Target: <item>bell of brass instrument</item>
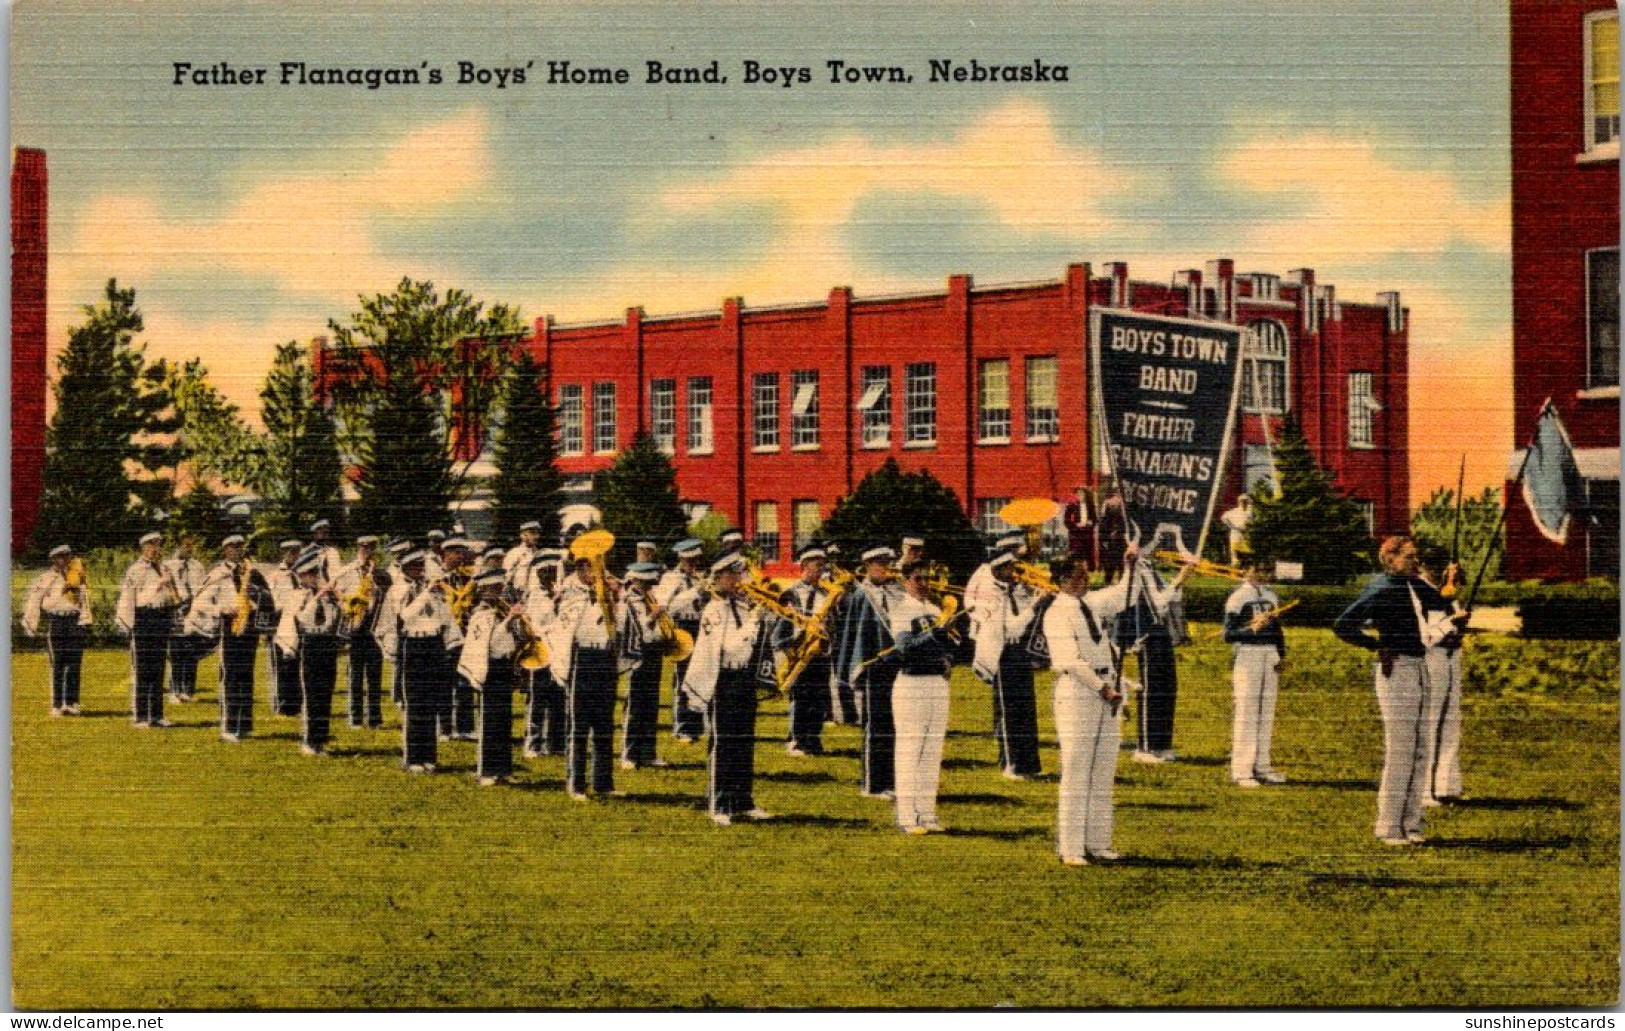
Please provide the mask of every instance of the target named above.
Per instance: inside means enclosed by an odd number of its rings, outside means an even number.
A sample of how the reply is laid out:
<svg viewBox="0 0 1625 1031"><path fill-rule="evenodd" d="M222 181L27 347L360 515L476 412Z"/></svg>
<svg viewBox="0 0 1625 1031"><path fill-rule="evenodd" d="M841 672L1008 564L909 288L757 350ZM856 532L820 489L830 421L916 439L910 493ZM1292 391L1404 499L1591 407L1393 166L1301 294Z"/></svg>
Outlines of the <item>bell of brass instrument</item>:
<svg viewBox="0 0 1625 1031"><path fill-rule="evenodd" d="M550 661L549 649L532 623L521 604L499 601L496 606L503 620L517 614L524 639L515 655L514 659L516 667L529 671L535 671L546 667Z"/></svg>
<svg viewBox="0 0 1625 1031"><path fill-rule="evenodd" d="M241 636L247 629L254 607L249 588L251 573L248 563L244 560L238 573L236 607L231 626L232 636Z"/></svg>
<svg viewBox="0 0 1625 1031"><path fill-rule="evenodd" d="M371 607L375 585L373 580L372 567L370 563L362 568L360 578L356 588L342 600L347 619L354 629L359 629Z"/></svg>
<svg viewBox="0 0 1625 1031"><path fill-rule="evenodd" d="M80 605L83 606L88 596L88 573L83 557L75 556L70 560L64 573L65 586L69 590L76 592Z"/></svg>
<svg viewBox="0 0 1625 1031"><path fill-rule="evenodd" d="M604 556L615 546L615 536L605 529L594 529L581 534L570 545L570 552L573 558L589 560L595 580L595 596L601 610L606 630L613 641L617 631L613 601L609 592Z"/></svg>
<svg viewBox="0 0 1625 1031"><path fill-rule="evenodd" d="M689 658L694 648L694 640L692 634L676 625L663 606L656 614L656 626L660 636L664 642L668 653L674 661L680 663Z"/></svg>

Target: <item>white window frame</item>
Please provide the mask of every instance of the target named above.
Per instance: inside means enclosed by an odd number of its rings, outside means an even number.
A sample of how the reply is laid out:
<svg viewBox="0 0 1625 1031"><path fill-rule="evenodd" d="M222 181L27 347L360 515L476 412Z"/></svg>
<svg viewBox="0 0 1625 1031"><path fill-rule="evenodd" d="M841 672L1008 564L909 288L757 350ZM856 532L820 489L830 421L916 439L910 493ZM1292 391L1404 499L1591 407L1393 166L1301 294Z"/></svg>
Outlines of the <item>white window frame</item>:
<svg viewBox="0 0 1625 1031"><path fill-rule="evenodd" d="M752 541L763 561L768 562L778 561L781 553L782 539L779 527L779 514L777 501L757 500L752 504ZM763 530L763 513L771 513L771 530Z"/></svg>
<svg viewBox="0 0 1625 1031"><path fill-rule="evenodd" d="M558 389L558 399L559 443L561 456L579 456L585 454L585 416L584 393L582 383L561 384Z"/></svg>
<svg viewBox="0 0 1625 1031"><path fill-rule="evenodd" d="M1369 536L1376 537L1376 510L1374 501L1359 499L1353 499L1362 512L1366 523Z"/></svg>
<svg viewBox="0 0 1625 1031"><path fill-rule="evenodd" d="M990 537L1003 535L1016 529L998 516L999 511L1012 501L1012 497L977 498L975 523L978 531Z"/></svg>
<svg viewBox="0 0 1625 1031"><path fill-rule="evenodd" d="M861 441L865 450L889 449L891 442L892 418L891 393L891 366L882 366L865 366L862 371L862 392L859 397L857 407L862 416ZM871 395L877 388L879 394L871 400Z"/></svg>
<svg viewBox="0 0 1625 1031"><path fill-rule="evenodd" d="M1008 358L980 359L977 364L977 444L982 445L1008 444L1011 438L1010 363Z"/></svg>
<svg viewBox="0 0 1625 1031"><path fill-rule="evenodd" d="M1243 327L1242 411L1247 414L1285 415L1291 410L1291 353L1290 336L1284 324L1275 319L1260 319ZM1276 343L1265 346L1256 327L1266 323L1274 327ZM1279 397L1268 396L1275 393L1275 382L1265 371L1279 366ZM1262 399L1255 396L1255 387L1266 396ZM1278 402L1267 406L1260 401Z"/></svg>
<svg viewBox="0 0 1625 1031"><path fill-rule="evenodd" d="M904 368L905 387L904 424L904 448L931 448L937 445L937 376L935 362L907 363Z"/></svg>
<svg viewBox="0 0 1625 1031"><path fill-rule="evenodd" d="M1381 410L1374 393L1375 375L1368 371L1350 371L1347 377L1347 413L1348 447L1352 449L1373 449L1375 445L1375 412Z"/></svg>
<svg viewBox="0 0 1625 1031"><path fill-rule="evenodd" d="M752 451L757 452L777 452L780 448L779 375L775 372L757 372L752 376Z"/></svg>
<svg viewBox="0 0 1625 1031"><path fill-rule="evenodd" d="M714 395L711 376L699 377L689 377L687 385L686 432L686 451L689 456L712 455L714 448L714 427L713 423Z"/></svg>
<svg viewBox="0 0 1625 1031"><path fill-rule="evenodd" d="M1611 138L1599 141L1596 134L1595 89L1599 82L1593 67L1593 37L1596 24L1606 21L1618 22L1620 12L1616 9L1592 12L1585 17L1583 31L1583 84L1584 134L1585 154L1601 156L1605 150L1617 159L1620 135L1617 125ZM1612 69L1617 84L1618 66Z"/></svg>
<svg viewBox="0 0 1625 1031"><path fill-rule="evenodd" d="M1025 406L1025 435L1027 443L1057 443L1060 438L1059 371L1058 356L1028 356L1024 362ZM1041 408L1034 404L1035 390L1035 369L1048 367L1054 405Z"/></svg>
<svg viewBox="0 0 1625 1031"><path fill-rule="evenodd" d="M820 449L820 383L818 370L794 370L791 374L792 400L791 413L791 447L793 451L811 451Z"/></svg>
<svg viewBox="0 0 1625 1031"><path fill-rule="evenodd" d="M650 381L649 391L650 405L650 430L655 443L663 453L669 456L676 454L676 404L677 382L674 378L658 378Z"/></svg>
<svg viewBox="0 0 1625 1031"><path fill-rule="evenodd" d="M617 385L615 381L596 381L593 385L592 426L594 455L614 455L618 449ZM602 446L607 441L610 447Z"/></svg>
<svg viewBox="0 0 1625 1031"><path fill-rule="evenodd" d="M1592 285L1594 278L1592 271L1593 256L1602 253L1614 253L1617 269L1619 249L1617 245L1613 247L1594 248L1584 252L1586 340L1586 382L1588 391L1617 390L1619 386L1617 371L1619 365L1618 344L1619 323L1616 319L1612 324L1616 334L1616 375L1612 383L1593 379L1593 355L1595 347L1595 331L1597 324L1593 311ZM1617 276L1614 280L1617 287Z"/></svg>

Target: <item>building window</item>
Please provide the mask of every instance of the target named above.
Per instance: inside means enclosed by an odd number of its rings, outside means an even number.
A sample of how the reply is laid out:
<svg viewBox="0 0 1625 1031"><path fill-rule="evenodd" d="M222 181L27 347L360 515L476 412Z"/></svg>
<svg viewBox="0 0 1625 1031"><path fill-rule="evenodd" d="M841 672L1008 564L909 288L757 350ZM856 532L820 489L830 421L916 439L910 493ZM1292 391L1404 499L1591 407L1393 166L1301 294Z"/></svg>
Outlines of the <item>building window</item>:
<svg viewBox="0 0 1625 1031"><path fill-rule="evenodd" d="M752 409L753 413L753 447L758 450L777 450L779 446L779 382L777 373L756 373L753 379Z"/></svg>
<svg viewBox="0 0 1625 1031"><path fill-rule="evenodd" d="M653 439L662 452L668 455L675 455L676 429L676 381L672 379L655 379L650 382L650 423Z"/></svg>
<svg viewBox="0 0 1625 1031"><path fill-rule="evenodd" d="M617 448L616 384L612 382L595 382L594 386L593 401L593 449L595 454L613 454Z"/></svg>
<svg viewBox="0 0 1625 1031"><path fill-rule="evenodd" d="M1246 445L1244 449L1243 464L1243 493L1250 493L1256 485L1262 482L1274 486L1274 473L1270 450L1266 445Z"/></svg>
<svg viewBox="0 0 1625 1031"><path fill-rule="evenodd" d="M1617 11L1595 13L1587 17L1585 28L1586 82L1585 86L1586 150L1592 150L1618 140L1620 130L1619 19Z"/></svg>
<svg viewBox="0 0 1625 1031"><path fill-rule="evenodd" d="M1619 576L1619 481L1615 479L1587 479L1586 484L1589 520L1585 522L1587 546L1587 576L1615 579Z"/></svg>
<svg viewBox="0 0 1625 1031"><path fill-rule="evenodd" d="M1348 445L1355 448L1369 448L1374 446L1373 428L1374 424L1373 413L1382 409L1373 392L1373 374L1369 372L1351 372L1348 377Z"/></svg>
<svg viewBox="0 0 1625 1031"><path fill-rule="evenodd" d="M976 503L975 523L978 530L987 536L995 536L1011 531L1013 528L998 516L1000 511L1013 500L1009 497L979 498Z"/></svg>
<svg viewBox="0 0 1625 1031"><path fill-rule="evenodd" d="M1004 359L991 359L978 362L978 410L977 439L979 443L1008 443L1010 438L1011 418L1009 391L1009 361Z"/></svg>
<svg viewBox="0 0 1625 1031"><path fill-rule="evenodd" d="M780 557L779 553L780 541L777 503L772 501L759 501L754 504L754 544L759 554L764 562L777 561Z"/></svg>
<svg viewBox="0 0 1625 1031"><path fill-rule="evenodd" d="M820 443L819 417L820 413L819 374L817 370L798 370L791 373L792 397L791 444L793 449L816 449Z"/></svg>
<svg viewBox="0 0 1625 1031"><path fill-rule="evenodd" d="M1617 247L1586 252L1587 273L1588 333L1588 387L1619 386L1619 251Z"/></svg>
<svg viewBox="0 0 1625 1031"><path fill-rule="evenodd" d="M891 421L890 376L890 366L869 366L862 370L862 392L857 407L862 416L862 446L867 449L890 447Z"/></svg>
<svg viewBox="0 0 1625 1031"><path fill-rule="evenodd" d="M580 455L584 453L584 432L583 387L578 384L566 384L559 387L559 426L560 454L565 455Z"/></svg>
<svg viewBox="0 0 1625 1031"><path fill-rule="evenodd" d="M1026 363L1026 436L1029 443L1043 443L1059 441L1058 360L1052 356L1027 358Z"/></svg>
<svg viewBox="0 0 1625 1031"><path fill-rule="evenodd" d="M1250 414L1285 414L1288 410L1289 354L1288 335L1284 326L1275 319L1254 321L1243 329L1242 410Z"/></svg>
<svg viewBox="0 0 1625 1031"><path fill-rule="evenodd" d="M797 500L792 503L792 510L794 541L793 546L796 552L816 539L821 526L821 517L819 503L815 500Z"/></svg>
<svg viewBox="0 0 1625 1031"><path fill-rule="evenodd" d="M1375 505L1373 501L1354 499L1356 504L1361 512L1369 535L1375 538L1376 532Z"/></svg>
<svg viewBox="0 0 1625 1031"><path fill-rule="evenodd" d="M686 449L689 454L711 454L713 450L712 381L710 377L693 377L688 380Z"/></svg>
<svg viewBox="0 0 1625 1031"><path fill-rule="evenodd" d="M905 366L905 445L935 445L937 429L936 405L937 399L935 363L913 363Z"/></svg>

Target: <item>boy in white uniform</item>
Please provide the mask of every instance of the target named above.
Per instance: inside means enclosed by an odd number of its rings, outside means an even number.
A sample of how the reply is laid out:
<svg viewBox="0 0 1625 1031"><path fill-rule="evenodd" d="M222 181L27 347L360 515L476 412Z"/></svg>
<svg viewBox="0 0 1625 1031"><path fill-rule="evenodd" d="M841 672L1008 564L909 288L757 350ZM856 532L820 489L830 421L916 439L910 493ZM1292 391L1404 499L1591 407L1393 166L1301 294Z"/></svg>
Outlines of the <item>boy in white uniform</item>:
<svg viewBox="0 0 1625 1031"><path fill-rule="evenodd" d="M1274 771L1271 759L1271 742L1280 671L1284 663L1285 645L1283 632L1275 613L1280 607L1280 598L1266 585L1263 570L1258 563L1249 563L1244 570L1245 579L1227 599L1224 611L1224 640L1233 646L1233 667L1232 680L1234 707L1230 779L1239 787L1247 788L1284 783L1286 778Z"/></svg>
<svg viewBox="0 0 1625 1031"><path fill-rule="evenodd" d="M904 833L914 835L943 832L936 811L942 756L950 708L949 672L951 668L951 646L948 641L949 626L942 624L942 610L930 600L927 591L928 563L917 559L902 564L901 577L906 594L891 607L889 629L896 643L894 647L899 666L892 688L892 706L895 729L895 786L897 823ZM969 617L962 612L952 622L961 623Z"/></svg>

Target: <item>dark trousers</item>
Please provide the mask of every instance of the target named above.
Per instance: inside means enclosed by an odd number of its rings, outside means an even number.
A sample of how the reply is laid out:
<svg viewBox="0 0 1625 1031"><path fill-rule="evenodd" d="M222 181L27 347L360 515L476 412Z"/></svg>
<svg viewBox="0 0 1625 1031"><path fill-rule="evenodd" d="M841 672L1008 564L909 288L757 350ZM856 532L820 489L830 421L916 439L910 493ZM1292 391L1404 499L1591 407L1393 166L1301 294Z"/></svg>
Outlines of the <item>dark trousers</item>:
<svg viewBox="0 0 1625 1031"><path fill-rule="evenodd" d="M1172 749L1177 695L1177 670L1174 650L1168 631L1160 627L1145 637L1140 649L1140 669L1142 685L1139 723L1139 749L1154 752Z"/></svg>
<svg viewBox="0 0 1625 1031"><path fill-rule="evenodd" d="M442 685L447 674L445 667L445 651L441 637L412 638L403 636L400 641L399 659L404 697L403 734L403 762L409 766L435 763L437 758L436 726Z"/></svg>
<svg viewBox="0 0 1625 1031"><path fill-rule="evenodd" d="M207 639L187 634L177 634L170 637L168 645L170 693L178 700L192 699L196 691L196 670L207 644Z"/></svg>
<svg viewBox="0 0 1625 1031"><path fill-rule="evenodd" d="M828 686L829 698L829 720L844 725L856 725L861 723L861 717L855 692L851 682L843 682L838 678L830 677Z"/></svg>
<svg viewBox="0 0 1625 1031"><path fill-rule="evenodd" d="M624 714L622 759L642 766L651 763L658 757L656 744L660 702L660 691L664 665L663 655L653 654L645 657L628 675L628 688Z"/></svg>
<svg viewBox="0 0 1625 1031"><path fill-rule="evenodd" d="M562 755L567 751L568 729L568 714L565 693L547 667L529 672L530 682L530 695L527 708L526 748L541 755Z"/></svg>
<svg viewBox="0 0 1625 1031"><path fill-rule="evenodd" d="M393 663L392 674L392 700L398 709L403 709L405 702L403 683L403 663L398 660Z"/></svg>
<svg viewBox="0 0 1625 1031"><path fill-rule="evenodd" d="M272 713L279 716L295 717L300 714L303 702L298 656L284 656L280 649L268 643L267 650L273 673L273 691L271 705Z"/></svg>
<svg viewBox="0 0 1625 1031"><path fill-rule="evenodd" d="M141 723L157 721L163 719L163 691L167 648L171 627L171 615L169 609L137 609L131 637L132 663L132 710L134 722Z"/></svg>
<svg viewBox="0 0 1625 1031"><path fill-rule="evenodd" d="M891 701L892 688L896 675L895 667L887 665L865 672L857 683L863 720L862 791L868 795L894 790L896 733Z"/></svg>
<svg viewBox="0 0 1625 1031"><path fill-rule="evenodd" d="M351 726L376 728L382 725L381 696L383 658L381 648L369 632L359 630L351 637L348 664L349 722Z"/></svg>
<svg viewBox="0 0 1625 1031"><path fill-rule="evenodd" d="M453 738L472 738L475 733L477 717L473 686L455 670L462 650L458 648L448 652L447 670L440 698L439 721L439 732L442 737Z"/></svg>
<svg viewBox="0 0 1625 1031"><path fill-rule="evenodd" d="M742 814L756 808L753 796L755 730L757 710L756 684L751 669L721 671L710 707L710 768L708 799L710 812L732 815Z"/></svg>
<svg viewBox="0 0 1625 1031"><path fill-rule="evenodd" d="M618 673L614 653L608 650L576 648L569 697L569 732L566 788L572 794L586 792L588 783L588 749L591 749L591 789L599 794L613 791L613 752L614 708Z"/></svg>
<svg viewBox="0 0 1625 1031"><path fill-rule="evenodd" d="M493 659L489 663L485 682L479 693L480 701L479 736L477 770L478 776L506 778L511 775L513 766L513 708L512 704L514 667L511 659Z"/></svg>
<svg viewBox="0 0 1625 1031"><path fill-rule="evenodd" d="M222 732L244 737L253 730L253 697L255 656L259 638L252 629L239 636L231 634L228 626L222 629L220 653L220 699Z"/></svg>
<svg viewBox="0 0 1625 1031"><path fill-rule="evenodd" d="M302 691L303 723L303 745L319 750L324 748L330 738L331 713L336 684L339 641L332 635L307 634L302 637L299 656Z"/></svg>
<svg viewBox="0 0 1625 1031"><path fill-rule="evenodd" d="M680 688L689 665L689 661L675 664L674 673L672 732L674 736L697 740L706 730L706 710L693 704L692 699ZM697 634L697 627L684 626L680 624L681 628L686 629L692 634Z"/></svg>
<svg viewBox="0 0 1625 1031"><path fill-rule="evenodd" d="M830 718L831 693L830 688L830 665L826 658L820 658L809 663L790 689L788 741L807 754L822 754L823 748L821 737L823 724Z"/></svg>
<svg viewBox="0 0 1625 1031"><path fill-rule="evenodd" d="M51 670L52 708L56 709L79 704L82 662L86 637L85 629L79 626L79 615L75 613L61 616L47 614L46 646Z"/></svg>
<svg viewBox="0 0 1625 1031"><path fill-rule="evenodd" d="M1005 646L1001 655L998 675L993 686L993 701L995 728L1001 768L1006 771L1027 776L1037 775L1040 771L1036 700L1032 669L1024 648L1019 645Z"/></svg>

